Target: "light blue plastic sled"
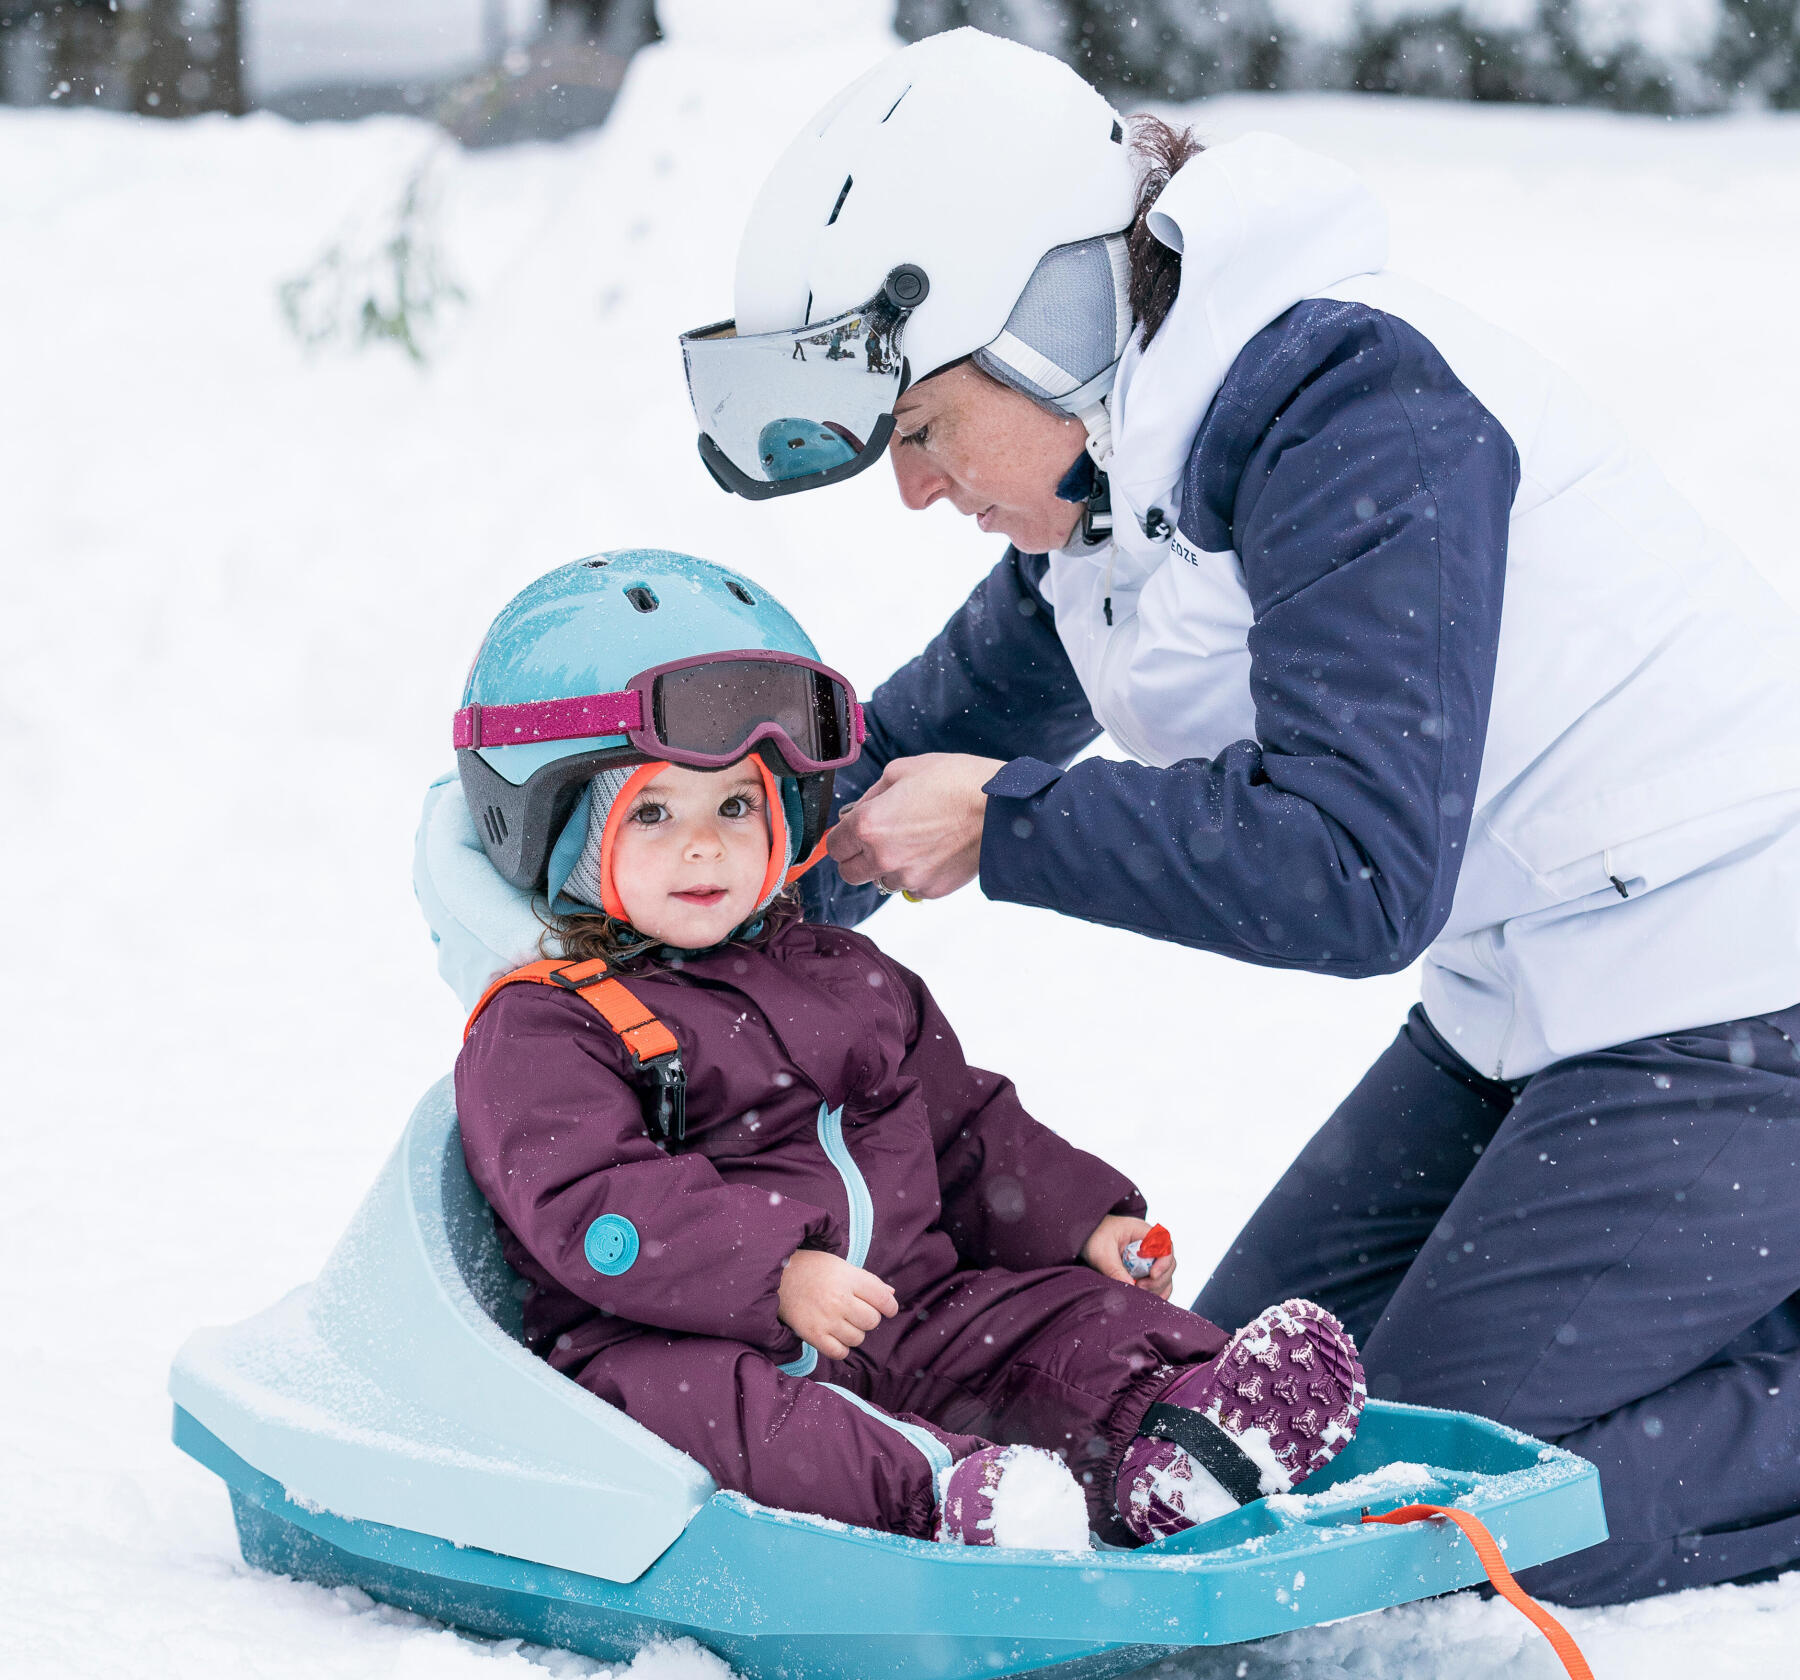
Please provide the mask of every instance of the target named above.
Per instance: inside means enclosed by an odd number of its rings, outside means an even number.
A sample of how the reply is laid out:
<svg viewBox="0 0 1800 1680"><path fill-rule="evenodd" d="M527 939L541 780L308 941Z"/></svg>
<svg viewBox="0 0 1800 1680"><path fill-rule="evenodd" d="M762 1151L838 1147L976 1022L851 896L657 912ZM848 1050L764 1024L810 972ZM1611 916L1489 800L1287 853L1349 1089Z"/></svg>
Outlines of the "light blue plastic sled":
<svg viewBox="0 0 1800 1680"><path fill-rule="evenodd" d="M1596 1470L1576 1457L1475 1417L1370 1401L1354 1445L1301 1495L1272 1498L1143 1550L1066 1553L941 1546L764 1508L717 1488L696 1463L531 1355L519 1340L518 1280L502 1261L488 1210L463 1166L449 1080L430 1090L320 1278L242 1325L195 1333L178 1353L170 1377L176 1443L228 1483L244 1559L257 1567L331 1585L353 1584L379 1599L472 1630L620 1661L657 1638L691 1636L751 1680L958 1680L1047 1671L1062 1680L1104 1680L1189 1646L1229 1644L1442 1593L1483 1578L1471 1549L1448 1525L1361 1526L1358 1514L1415 1502L1462 1505L1490 1526L1515 1570L1599 1542L1606 1534Z"/></svg>

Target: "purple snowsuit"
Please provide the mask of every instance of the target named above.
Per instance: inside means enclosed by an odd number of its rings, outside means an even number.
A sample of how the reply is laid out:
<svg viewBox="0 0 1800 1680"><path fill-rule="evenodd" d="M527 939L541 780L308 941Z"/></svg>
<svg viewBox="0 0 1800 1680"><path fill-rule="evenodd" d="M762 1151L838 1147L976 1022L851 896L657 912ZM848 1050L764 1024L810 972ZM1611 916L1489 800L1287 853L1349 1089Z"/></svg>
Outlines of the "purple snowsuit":
<svg viewBox="0 0 1800 1680"><path fill-rule="evenodd" d="M1145 1201L1126 1178L1029 1118L1009 1081L971 1067L923 984L859 934L794 923L760 949L728 945L626 983L678 1038L688 1075L686 1143L667 1153L650 1138L623 1043L585 1001L553 987L519 983L501 990L477 1020L455 1068L465 1159L497 1217L508 1260L530 1284L524 1314L529 1345L553 1365L701 1462L719 1483L764 1503L920 1537L932 1531L936 1470L993 1441L1059 1450L1087 1488L1093 1523L1104 1538L1131 1543L1111 1503L1114 1471L1145 1410L1181 1367L1213 1357L1226 1338L1212 1323L1079 1264L1080 1247L1107 1213L1141 1214ZM816 1356L776 1317L783 1262L801 1247L821 1248L863 1264L893 1287L901 1307L842 1362Z"/></svg>

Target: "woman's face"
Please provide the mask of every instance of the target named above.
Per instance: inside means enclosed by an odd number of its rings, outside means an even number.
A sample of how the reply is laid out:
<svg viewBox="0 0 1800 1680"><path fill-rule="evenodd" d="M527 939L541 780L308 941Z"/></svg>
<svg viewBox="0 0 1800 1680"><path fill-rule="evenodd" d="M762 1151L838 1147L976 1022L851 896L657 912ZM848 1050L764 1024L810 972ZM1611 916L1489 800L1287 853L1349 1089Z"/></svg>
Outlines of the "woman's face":
<svg viewBox="0 0 1800 1680"><path fill-rule="evenodd" d="M1078 419L1053 413L966 363L942 371L904 392L895 408L895 433L888 450L902 500L909 509L920 510L945 497L961 513L975 518L982 531L1004 534L1023 552L1044 554L1068 543L1082 507L1056 497L1055 489L1085 447L1085 430Z"/></svg>

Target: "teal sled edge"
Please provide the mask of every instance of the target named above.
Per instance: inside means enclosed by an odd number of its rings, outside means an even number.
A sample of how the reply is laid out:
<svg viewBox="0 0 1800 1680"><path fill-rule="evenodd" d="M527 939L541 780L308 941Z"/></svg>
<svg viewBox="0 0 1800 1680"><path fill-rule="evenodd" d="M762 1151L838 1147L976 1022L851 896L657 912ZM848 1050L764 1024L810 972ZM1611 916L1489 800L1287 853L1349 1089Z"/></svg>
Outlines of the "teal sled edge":
<svg viewBox="0 0 1800 1680"><path fill-rule="evenodd" d="M615 1582L302 1505L177 1406L175 1443L229 1484L243 1555L252 1566L333 1586L353 1585L381 1600L483 1635L532 1641L615 1663L660 1640L691 1638L750 1680L958 1680L1037 1673L1049 1680L1108 1680L1193 1646L1234 1644L1447 1592L1483 1579L1472 1550L1449 1525L1362 1526L1360 1512L1420 1501L1464 1506L1490 1525L1515 1570L1594 1544L1606 1536L1596 1471L1582 1460L1475 1417L1371 1401L1358 1440L1303 1507L1268 1500L1142 1551L1059 1555L945 1547L768 1510L732 1494L714 1494L669 1549L637 1581ZM1410 1461L1421 1474L1388 1492L1351 1479Z"/></svg>
<svg viewBox="0 0 1800 1680"><path fill-rule="evenodd" d="M1172 1647L913 1632L747 1632L717 1628L704 1621L704 1602L735 1583L712 1572L694 1582L693 1622L672 1617L667 1583L648 1579L622 1584L492 1553L399 1528L307 1509L291 1500L281 1485L250 1466L180 1407L174 1408L174 1443L227 1483L242 1557L253 1568L330 1587L352 1586L390 1605L487 1637L523 1640L607 1662L626 1662L653 1644L688 1638L717 1655L748 1680L956 1680L1031 1674L1042 1680L1113 1680L1170 1653ZM650 1574L682 1568L684 1546L679 1541ZM751 1551L739 1559L746 1574L758 1574L768 1563Z"/></svg>

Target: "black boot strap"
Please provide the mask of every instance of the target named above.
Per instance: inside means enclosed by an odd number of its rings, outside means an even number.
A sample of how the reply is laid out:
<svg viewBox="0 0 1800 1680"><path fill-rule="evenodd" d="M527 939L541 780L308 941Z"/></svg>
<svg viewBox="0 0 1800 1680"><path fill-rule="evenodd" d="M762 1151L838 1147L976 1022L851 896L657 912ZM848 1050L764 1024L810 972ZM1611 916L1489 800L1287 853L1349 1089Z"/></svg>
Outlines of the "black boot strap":
<svg viewBox="0 0 1800 1680"><path fill-rule="evenodd" d="M1168 1403L1156 1403L1149 1408L1137 1433L1141 1436L1169 1441L1187 1451L1241 1507L1261 1497L1261 1471L1255 1462L1228 1433L1197 1410Z"/></svg>

